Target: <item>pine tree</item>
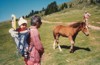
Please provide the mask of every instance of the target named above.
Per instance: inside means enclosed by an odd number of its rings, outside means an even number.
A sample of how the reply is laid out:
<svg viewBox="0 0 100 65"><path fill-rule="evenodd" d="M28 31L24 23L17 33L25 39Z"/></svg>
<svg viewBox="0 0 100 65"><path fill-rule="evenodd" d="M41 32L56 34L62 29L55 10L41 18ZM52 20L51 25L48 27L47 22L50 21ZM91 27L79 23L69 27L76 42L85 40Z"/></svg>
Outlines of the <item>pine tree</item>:
<svg viewBox="0 0 100 65"><path fill-rule="evenodd" d="M47 15L58 11L58 7L56 3L56 1L55 1L51 3L47 6L47 7L45 11L45 15Z"/></svg>
<svg viewBox="0 0 100 65"><path fill-rule="evenodd" d="M100 3L100 0L96 0L97 3Z"/></svg>

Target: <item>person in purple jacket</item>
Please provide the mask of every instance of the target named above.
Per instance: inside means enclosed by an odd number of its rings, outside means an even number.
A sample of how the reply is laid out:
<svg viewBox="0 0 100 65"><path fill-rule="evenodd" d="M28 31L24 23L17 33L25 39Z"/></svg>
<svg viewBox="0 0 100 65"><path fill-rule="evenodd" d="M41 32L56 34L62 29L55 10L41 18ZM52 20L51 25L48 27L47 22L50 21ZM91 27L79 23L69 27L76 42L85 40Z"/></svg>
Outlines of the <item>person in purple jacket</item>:
<svg viewBox="0 0 100 65"><path fill-rule="evenodd" d="M40 29L41 23L42 25L41 18L40 17L35 15L35 17L34 15L31 19L30 33L30 40L29 53L30 51L29 55L29 59L27 61L27 65L41 65L41 59L44 52L44 49L41 41L40 36L38 29L39 27Z"/></svg>

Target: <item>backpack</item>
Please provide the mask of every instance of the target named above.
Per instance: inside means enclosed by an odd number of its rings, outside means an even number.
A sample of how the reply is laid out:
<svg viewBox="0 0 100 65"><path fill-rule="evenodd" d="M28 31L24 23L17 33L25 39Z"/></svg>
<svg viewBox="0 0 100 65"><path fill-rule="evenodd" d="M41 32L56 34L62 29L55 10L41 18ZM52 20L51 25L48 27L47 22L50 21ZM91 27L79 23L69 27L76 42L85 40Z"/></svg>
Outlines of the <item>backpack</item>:
<svg viewBox="0 0 100 65"><path fill-rule="evenodd" d="M11 29L8 31L12 34L11 35L13 38L16 44L17 49L18 51L23 57L28 58L28 53L29 55L28 51L28 47L29 45L27 39L28 41L29 35L29 31L27 30L22 32L18 32Z"/></svg>

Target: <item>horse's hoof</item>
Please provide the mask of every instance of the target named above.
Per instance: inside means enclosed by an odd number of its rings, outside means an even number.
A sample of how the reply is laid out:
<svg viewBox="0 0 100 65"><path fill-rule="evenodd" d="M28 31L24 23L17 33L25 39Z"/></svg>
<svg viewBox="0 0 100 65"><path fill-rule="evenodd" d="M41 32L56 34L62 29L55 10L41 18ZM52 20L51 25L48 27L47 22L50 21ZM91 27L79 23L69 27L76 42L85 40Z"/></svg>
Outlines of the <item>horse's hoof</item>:
<svg viewBox="0 0 100 65"><path fill-rule="evenodd" d="M59 51L62 52L62 50Z"/></svg>
<svg viewBox="0 0 100 65"><path fill-rule="evenodd" d="M75 52L71 50L70 53L74 53Z"/></svg>
<svg viewBox="0 0 100 65"><path fill-rule="evenodd" d="M55 50L55 47L52 48Z"/></svg>

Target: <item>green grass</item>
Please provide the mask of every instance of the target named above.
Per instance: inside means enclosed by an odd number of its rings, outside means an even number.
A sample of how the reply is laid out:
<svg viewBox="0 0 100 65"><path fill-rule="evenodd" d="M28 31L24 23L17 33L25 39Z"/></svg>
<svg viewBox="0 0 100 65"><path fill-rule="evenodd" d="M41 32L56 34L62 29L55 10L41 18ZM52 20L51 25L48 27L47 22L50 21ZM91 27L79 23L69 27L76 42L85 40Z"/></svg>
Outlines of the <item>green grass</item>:
<svg viewBox="0 0 100 65"><path fill-rule="evenodd" d="M63 52L60 52L58 48L54 50L52 48L53 40L52 31L51 29L57 24L43 24L40 30L40 31L47 30L43 33L42 31L41 34L41 35L44 47L45 47L45 51L42 63L42 65L82 65L80 64L85 65L98 65L100 64L99 59L100 61L100 56L99 58L100 53L99 46L100 46L99 41L100 43L99 39L100 39L99 37L100 35L99 33L100 31L98 31L90 30L90 35L89 37L85 36L82 32L80 32L76 39L76 42L75 47L79 48L81 49L76 50L75 53L71 54L70 52L69 54L69 49L70 43L68 39L66 38L60 37L60 44L65 46L67 47L68 45L68 48L62 48ZM97 39L92 39L95 38ZM47 27L44 27L45 26Z"/></svg>
<svg viewBox="0 0 100 65"><path fill-rule="evenodd" d="M53 43L53 40L54 42L52 31L54 26L59 24L49 23L51 24L45 23L44 22L39 30L41 38L41 40L43 44L45 51L44 56L43 54L42 65L100 65L100 31L89 29L90 31L90 36L85 36L81 31L78 35L76 39L75 47L78 49L73 53L69 53L70 42L69 41L67 38L62 37L61 36L59 40L60 44L61 45L63 46L62 50L63 50L61 53L57 47L54 51L52 47ZM16 54L16 46L8 31L11 27L11 26L10 22L4 22L0 23L0 65L24 65L24 62L22 57ZM85 12L82 10L71 9L69 10L65 9L65 10L46 16L42 17L42 19L53 22L70 22L75 21L82 20L82 14ZM89 23L96 26L100 26L100 25L96 23L100 21L100 18L98 18L100 15L100 10L98 10L94 7L92 8L87 8L87 9L92 15L90 19L90 21L95 21ZM66 25L65 23L64 25ZM98 12L95 12L96 11Z"/></svg>
<svg viewBox="0 0 100 65"><path fill-rule="evenodd" d="M97 7L92 7L88 8L80 9L71 8L63 10L59 12L48 15L43 17L43 19L51 22L67 22L65 23L70 22L83 21L83 15L85 11L88 11L91 15L91 17L89 19L89 23L93 25L98 26L100 27L100 24L97 23L98 21L100 23L100 8L96 6Z"/></svg>
<svg viewBox="0 0 100 65"><path fill-rule="evenodd" d="M16 48L15 44L12 39L9 33L8 34L8 30L11 28L10 24L11 26L10 22L2 22L4 23L0 23L0 29L1 27L0 36L0 65L21 65L23 63L20 56L19 58L16 53Z"/></svg>
<svg viewBox="0 0 100 65"><path fill-rule="evenodd" d="M53 22L67 22L76 21L80 21L82 16L82 12L78 13L80 10L74 10L68 11L66 10L68 9L64 10L60 12L56 13L43 17L44 20L47 20ZM77 14L77 18L76 16Z"/></svg>

